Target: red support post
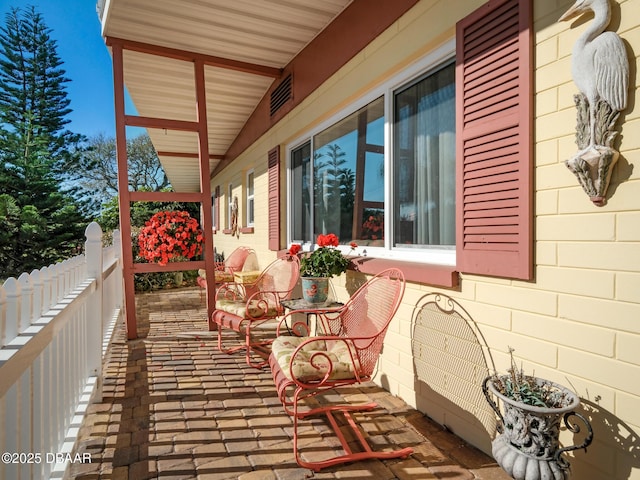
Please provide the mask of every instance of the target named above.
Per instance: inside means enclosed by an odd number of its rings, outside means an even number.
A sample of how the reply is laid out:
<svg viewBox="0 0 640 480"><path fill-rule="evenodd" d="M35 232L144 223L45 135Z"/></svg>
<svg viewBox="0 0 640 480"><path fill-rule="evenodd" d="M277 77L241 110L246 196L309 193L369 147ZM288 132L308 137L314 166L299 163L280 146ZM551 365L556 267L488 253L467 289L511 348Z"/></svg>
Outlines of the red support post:
<svg viewBox="0 0 640 480"><path fill-rule="evenodd" d="M126 141L126 135L124 85L124 73L123 50L122 45L112 45L114 85L115 116L116 124L116 147L118 171L119 214L122 244L122 253L125 303L125 310L128 340L137 338L137 327L135 307L135 295L133 263L133 253L131 243L131 218L130 214L131 208L131 199L128 187L128 161Z"/></svg>

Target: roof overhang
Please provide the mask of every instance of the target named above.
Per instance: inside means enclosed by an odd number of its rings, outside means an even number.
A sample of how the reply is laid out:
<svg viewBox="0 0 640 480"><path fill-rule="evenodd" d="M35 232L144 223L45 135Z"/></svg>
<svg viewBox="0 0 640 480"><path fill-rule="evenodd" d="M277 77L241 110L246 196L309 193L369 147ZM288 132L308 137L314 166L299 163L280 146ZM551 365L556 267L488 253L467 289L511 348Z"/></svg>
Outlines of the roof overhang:
<svg viewBox="0 0 640 480"><path fill-rule="evenodd" d="M209 163L211 173L224 160L230 147L261 100L286 66L350 4L353 0L233 0L99 0L97 6L102 25L102 34L108 46L117 41L124 45L124 82L139 116L145 118L161 118L184 122L196 122L196 100L193 62L197 59L204 62L205 68ZM175 191L195 192L200 190L197 134L189 131L154 128L151 123L147 130Z"/></svg>

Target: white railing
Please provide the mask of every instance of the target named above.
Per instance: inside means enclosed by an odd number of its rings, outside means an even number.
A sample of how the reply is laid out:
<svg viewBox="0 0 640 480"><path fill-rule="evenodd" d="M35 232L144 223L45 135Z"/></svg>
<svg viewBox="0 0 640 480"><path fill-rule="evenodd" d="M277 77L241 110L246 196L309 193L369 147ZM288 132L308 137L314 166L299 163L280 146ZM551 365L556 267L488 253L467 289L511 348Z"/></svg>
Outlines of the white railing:
<svg viewBox="0 0 640 480"><path fill-rule="evenodd" d="M102 248L102 230L95 221L86 228L85 253L57 264L7 279L0 287L0 455L0 479L20 480L62 477L70 461L91 461L85 457L74 458L71 454L89 400L101 396L102 359L115 325L123 319L123 302L120 233L114 231L113 246Z"/></svg>

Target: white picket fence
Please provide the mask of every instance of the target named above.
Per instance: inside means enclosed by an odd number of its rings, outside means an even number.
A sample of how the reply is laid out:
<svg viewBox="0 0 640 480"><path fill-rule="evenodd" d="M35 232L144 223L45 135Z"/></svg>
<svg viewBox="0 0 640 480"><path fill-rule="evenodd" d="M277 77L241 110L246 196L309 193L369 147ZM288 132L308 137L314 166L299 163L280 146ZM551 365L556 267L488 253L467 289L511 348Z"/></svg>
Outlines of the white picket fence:
<svg viewBox="0 0 640 480"><path fill-rule="evenodd" d="M114 231L113 246L102 248L102 229L95 221L86 228L85 253L57 264L7 279L0 287L0 455L0 479L15 480L62 478L69 462L87 460L70 456L86 408L92 398L100 397L103 356L115 325L123 319L123 301L120 233Z"/></svg>

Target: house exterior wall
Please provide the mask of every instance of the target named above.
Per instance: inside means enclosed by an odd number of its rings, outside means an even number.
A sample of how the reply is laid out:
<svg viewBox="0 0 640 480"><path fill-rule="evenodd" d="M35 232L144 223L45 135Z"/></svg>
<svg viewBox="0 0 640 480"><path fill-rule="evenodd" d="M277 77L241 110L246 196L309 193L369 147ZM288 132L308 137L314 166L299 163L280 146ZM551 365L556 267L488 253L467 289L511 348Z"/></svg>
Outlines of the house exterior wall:
<svg viewBox="0 0 640 480"><path fill-rule="evenodd" d="M266 152L253 155L246 153L236 161L220 175L216 176L212 182L212 189L220 185L219 210L219 226L214 235L214 245L217 252L223 254L226 258L237 246L248 246L254 249L258 258L260 267L264 267L277 258L277 253L269 250L267 241L268 223L268 211L267 198L268 192ZM249 169L254 169L254 181L255 215L253 232L240 232L234 236L227 227L229 223L228 214L228 187L231 182L233 186L233 195L238 197L238 227L242 228L246 227L246 193L245 189L246 173ZM249 150L253 150L257 145L253 145Z"/></svg>
<svg viewBox="0 0 640 480"><path fill-rule="evenodd" d="M570 456L575 478L594 480L640 479L640 326L640 170L640 122L637 69L640 52L640 0L614 0L611 28L625 40L632 70L629 103L619 121L621 157L613 173L608 202L603 208L594 206L563 162L578 150L574 142L576 114L572 96L578 91L571 77L571 52L574 42L590 20L558 24L557 18L573 4L570 0L534 0L534 92L535 230L534 281L521 281L462 274L457 289L410 283L387 336L375 381L481 449L490 452L491 422L475 420L479 416L486 418L486 405L471 412L460 406L454 393L438 393L416 378L412 341L416 307L428 292L444 292L464 306L484 338L498 372L510 366L509 346L526 371L571 387L582 399L582 413L591 419L596 438L586 454L580 450ZM219 252L229 253L238 245L249 245L256 249L262 267L277 256L268 249L267 152L276 145L281 146L281 178L286 178L286 148L300 137L445 42L455 39L455 23L485 3L481 0L422 0L376 39L213 179L211 187L221 186L220 223L226 225L226 190L229 183L237 184L241 223L245 218L242 186L248 169L255 169L255 232L234 237L219 230L213 238ZM339 297L348 295L350 272L335 281ZM286 220L286 180L281 183L281 217ZM564 431L560 440L567 446L573 443L573 435Z"/></svg>

